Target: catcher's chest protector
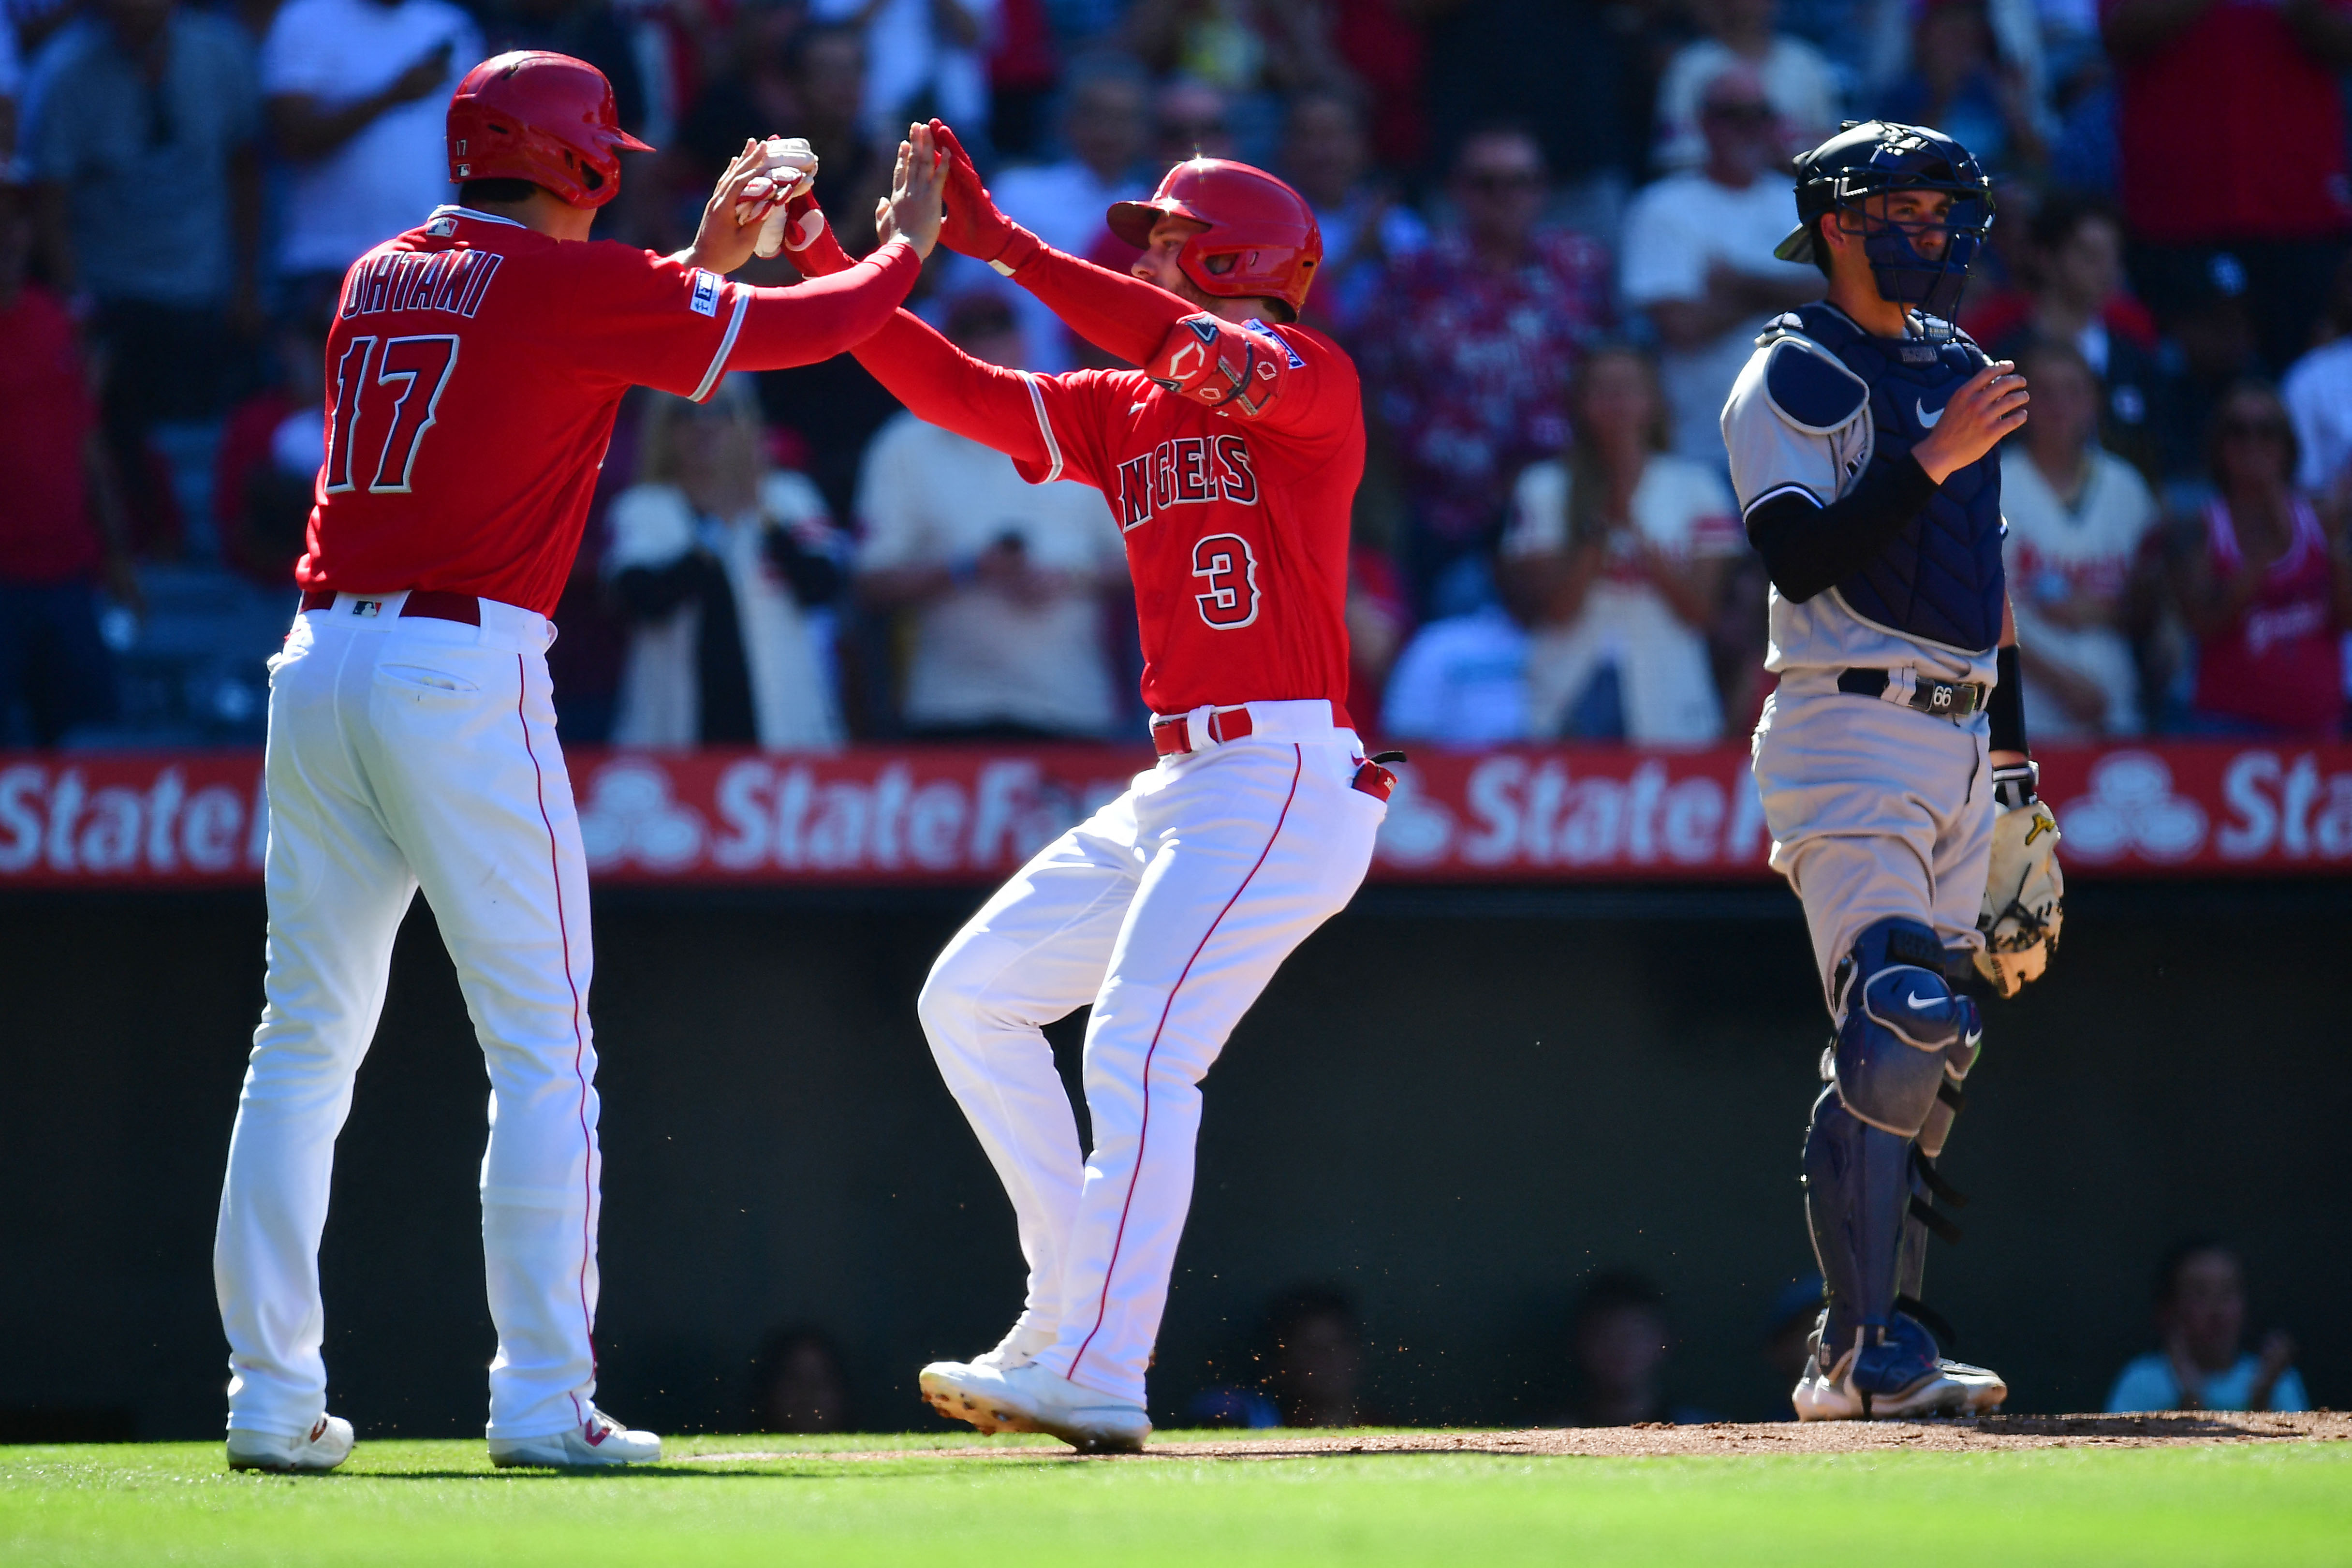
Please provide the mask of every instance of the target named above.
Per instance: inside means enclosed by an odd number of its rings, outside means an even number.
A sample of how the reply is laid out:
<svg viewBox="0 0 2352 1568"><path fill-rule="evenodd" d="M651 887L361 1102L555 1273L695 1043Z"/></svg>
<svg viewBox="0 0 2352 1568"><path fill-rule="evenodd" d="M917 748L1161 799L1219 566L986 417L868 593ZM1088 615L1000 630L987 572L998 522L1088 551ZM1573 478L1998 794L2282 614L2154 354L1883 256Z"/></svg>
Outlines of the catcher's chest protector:
<svg viewBox="0 0 2352 1568"><path fill-rule="evenodd" d="M1837 594L1854 613L1890 631L1969 653L1988 653L1999 643L2004 591L1998 451L1950 474L1927 507L1911 520L1872 564L1836 586ZM1822 302L1801 307L1780 320L1828 350L1869 386L1873 465L1898 462L1940 421L1946 401L1988 361L1980 349L1962 336L1948 341L1880 339L1862 331L1842 312Z"/></svg>

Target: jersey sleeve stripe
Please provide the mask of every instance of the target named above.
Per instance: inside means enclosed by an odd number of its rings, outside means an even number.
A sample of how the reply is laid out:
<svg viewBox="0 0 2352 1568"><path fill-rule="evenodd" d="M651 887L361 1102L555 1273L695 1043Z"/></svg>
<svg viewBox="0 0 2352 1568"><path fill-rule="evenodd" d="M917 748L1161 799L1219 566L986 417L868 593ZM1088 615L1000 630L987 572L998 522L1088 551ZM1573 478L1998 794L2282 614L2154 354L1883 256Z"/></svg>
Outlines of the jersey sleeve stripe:
<svg viewBox="0 0 2352 1568"><path fill-rule="evenodd" d="M1757 508L1770 501L1784 496L1793 495L1801 497L1819 509L1823 504L1808 486L1795 483L1784 483L1769 489L1759 496L1744 508L1741 515L1743 518L1753 514Z"/></svg>
<svg viewBox="0 0 2352 1568"><path fill-rule="evenodd" d="M1065 465L1064 459L1048 417L1038 380L1034 373L1020 372L1028 389L1051 466L1040 483L1048 483L1061 478Z"/></svg>
<svg viewBox="0 0 2352 1568"><path fill-rule="evenodd" d="M734 295L733 308L720 342L701 382L690 395L690 400L700 404L712 394L725 372L726 364L739 336L749 304L749 294L740 287L730 285Z"/></svg>

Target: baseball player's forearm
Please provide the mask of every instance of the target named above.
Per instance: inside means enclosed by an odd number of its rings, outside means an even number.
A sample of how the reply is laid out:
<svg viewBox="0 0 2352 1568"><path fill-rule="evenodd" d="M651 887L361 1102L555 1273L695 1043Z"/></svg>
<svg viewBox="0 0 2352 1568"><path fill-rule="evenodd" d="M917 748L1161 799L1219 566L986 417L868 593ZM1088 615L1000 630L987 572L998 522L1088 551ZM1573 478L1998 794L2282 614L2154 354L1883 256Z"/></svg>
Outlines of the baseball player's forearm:
<svg viewBox="0 0 2352 1568"><path fill-rule="evenodd" d="M856 361L917 417L1000 451L1018 461L1045 465L1050 460L1040 424L1038 408L1026 377L1021 372L989 364L967 355L911 313L901 310L855 350Z"/></svg>
<svg viewBox="0 0 2352 1568"><path fill-rule="evenodd" d="M1913 456L1873 465L1851 492L1827 506L1820 506L1808 495L1790 489L1766 500L1748 512L1745 524L1749 540L1763 558L1774 585L1790 601L1802 603L1868 565L1934 495L1937 486Z"/></svg>
<svg viewBox="0 0 2352 1568"><path fill-rule="evenodd" d="M1034 255L1018 264L1010 276L1047 305L1066 326L1097 347L1132 364L1142 365L1162 346L1175 324L1199 308L1153 284L1041 246Z"/></svg>
<svg viewBox="0 0 2352 1568"><path fill-rule="evenodd" d="M747 371L776 370L815 363L854 348L888 323L920 273L920 260L910 243L894 240L847 269L787 287L750 287L741 328L728 361L730 369Z"/></svg>

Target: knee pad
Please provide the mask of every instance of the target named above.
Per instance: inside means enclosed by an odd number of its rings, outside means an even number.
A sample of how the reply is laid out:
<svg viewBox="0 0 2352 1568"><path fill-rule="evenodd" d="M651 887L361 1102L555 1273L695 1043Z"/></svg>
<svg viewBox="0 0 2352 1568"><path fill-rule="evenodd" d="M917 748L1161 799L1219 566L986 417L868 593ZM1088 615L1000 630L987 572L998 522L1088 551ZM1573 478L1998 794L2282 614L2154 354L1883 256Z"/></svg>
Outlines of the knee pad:
<svg viewBox="0 0 2352 1568"><path fill-rule="evenodd" d="M1943 948L1929 927L1919 922L1890 917L1867 926L1838 969L1841 1017L1832 1051L1832 1081L1841 1103L1862 1122L1902 1138L1916 1137L1926 1128L1944 1084L1958 1082L1974 1061L1981 1031L1975 1002L1954 992L1942 972Z"/></svg>

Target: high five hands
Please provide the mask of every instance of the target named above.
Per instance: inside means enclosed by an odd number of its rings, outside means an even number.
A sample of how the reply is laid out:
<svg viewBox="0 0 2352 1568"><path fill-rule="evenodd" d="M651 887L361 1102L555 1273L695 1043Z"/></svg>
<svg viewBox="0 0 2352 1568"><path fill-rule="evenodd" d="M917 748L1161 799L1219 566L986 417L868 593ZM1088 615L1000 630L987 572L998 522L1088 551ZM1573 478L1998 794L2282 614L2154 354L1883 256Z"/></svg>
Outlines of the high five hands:
<svg viewBox="0 0 2352 1568"><path fill-rule="evenodd" d="M946 162L929 124L914 123L898 149L891 194L877 204L876 214L877 236L882 243L903 238L912 245L919 257L928 257L939 237L943 219L943 196L949 176Z"/></svg>

